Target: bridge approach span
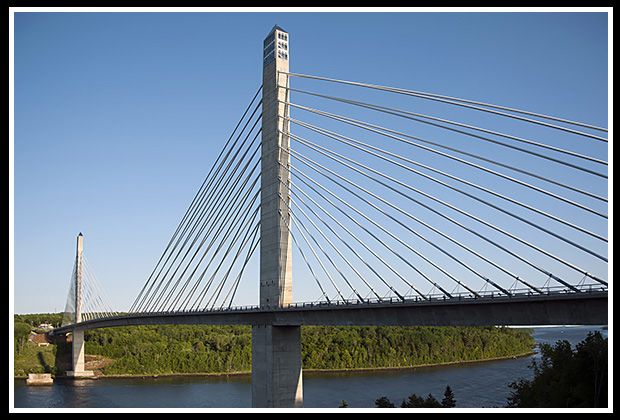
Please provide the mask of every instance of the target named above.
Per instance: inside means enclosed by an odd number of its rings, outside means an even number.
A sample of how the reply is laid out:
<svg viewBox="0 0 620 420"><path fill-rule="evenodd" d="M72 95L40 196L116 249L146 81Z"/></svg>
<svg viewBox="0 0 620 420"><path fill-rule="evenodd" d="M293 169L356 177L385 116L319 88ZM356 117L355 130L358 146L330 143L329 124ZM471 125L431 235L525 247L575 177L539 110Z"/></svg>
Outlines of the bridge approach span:
<svg viewBox="0 0 620 420"><path fill-rule="evenodd" d="M246 307L207 311L128 314L84 321L77 325L69 325L56 329L55 333L69 332L75 328L84 329L138 325L194 324L211 325L264 325L285 326L289 325L380 326L470 326L493 325L599 325L608 323L608 291L594 291L575 293L553 293L542 295L485 296L480 298L458 298L423 301L395 301L349 304L340 302L332 304L294 304L288 307L268 309L253 307Z"/></svg>

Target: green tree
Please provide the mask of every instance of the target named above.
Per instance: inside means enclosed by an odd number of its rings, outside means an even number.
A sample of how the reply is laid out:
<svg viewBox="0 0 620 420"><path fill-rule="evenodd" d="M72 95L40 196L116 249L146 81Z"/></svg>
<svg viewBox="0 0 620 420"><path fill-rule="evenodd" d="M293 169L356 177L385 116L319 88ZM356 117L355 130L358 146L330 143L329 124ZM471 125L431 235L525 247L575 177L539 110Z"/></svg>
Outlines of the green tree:
<svg viewBox="0 0 620 420"><path fill-rule="evenodd" d="M426 398L416 395L415 393L410 395L407 399L403 401L400 407L403 408L451 408L456 406L456 401L453 392L448 385L444 393L444 397L441 403L430 393ZM396 406L385 396L374 401L377 408L392 408Z"/></svg>
<svg viewBox="0 0 620 420"><path fill-rule="evenodd" d="M508 398L507 407L607 407L608 401L607 379L608 375L608 340L603 338L599 331L588 333L587 337L573 349L568 341L560 340L553 346L546 344L542 344L540 350L541 357L540 362L533 361L531 367L534 371L534 380L519 379L508 386L514 390Z"/></svg>
<svg viewBox="0 0 620 420"><path fill-rule="evenodd" d="M31 325L25 322L18 321L14 323L14 338L16 342L16 346L17 354L21 355L24 346L27 341L29 335L31 331Z"/></svg>
<svg viewBox="0 0 620 420"><path fill-rule="evenodd" d="M401 408L441 408L441 404L437 400L431 393L426 398L413 394L409 396L407 401L403 400L402 405L401 403Z"/></svg>
<svg viewBox="0 0 620 420"><path fill-rule="evenodd" d="M444 393L444 397L441 402L441 406L447 408L452 408L456 406L456 400L454 396L454 394L448 384Z"/></svg>
<svg viewBox="0 0 620 420"><path fill-rule="evenodd" d="M376 400L375 403L376 407L381 408L395 408L395 405L385 396L383 396Z"/></svg>

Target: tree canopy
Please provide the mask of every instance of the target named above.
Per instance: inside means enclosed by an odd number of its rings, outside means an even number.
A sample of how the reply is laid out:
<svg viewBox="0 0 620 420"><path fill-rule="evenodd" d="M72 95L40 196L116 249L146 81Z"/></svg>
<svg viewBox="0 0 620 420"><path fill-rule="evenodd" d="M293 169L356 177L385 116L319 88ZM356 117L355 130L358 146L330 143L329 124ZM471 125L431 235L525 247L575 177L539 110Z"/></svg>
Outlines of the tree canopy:
<svg viewBox="0 0 620 420"><path fill-rule="evenodd" d="M508 385L514 389L508 399L508 407L607 407L608 403L608 339L604 339L599 331L588 333L587 337L573 348L567 340L558 340L555 345L540 344L540 361L533 360L531 367L534 371L534 378L530 380L521 379Z"/></svg>
<svg viewBox="0 0 620 420"><path fill-rule="evenodd" d="M320 370L401 367L476 360L517 355L530 352L535 343L527 331L507 328L485 327L302 327L302 363L304 369ZM251 326L211 326L173 325L167 326L152 326L105 328L86 332L86 353L102 355L117 360L106 368L105 374L141 374L251 372Z"/></svg>

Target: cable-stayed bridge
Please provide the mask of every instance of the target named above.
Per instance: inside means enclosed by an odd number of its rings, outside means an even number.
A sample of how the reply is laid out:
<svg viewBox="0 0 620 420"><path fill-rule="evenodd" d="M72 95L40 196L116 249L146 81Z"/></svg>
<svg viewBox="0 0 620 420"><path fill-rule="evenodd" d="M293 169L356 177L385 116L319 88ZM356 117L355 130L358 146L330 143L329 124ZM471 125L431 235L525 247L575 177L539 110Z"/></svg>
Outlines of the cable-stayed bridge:
<svg viewBox="0 0 620 420"><path fill-rule="evenodd" d="M482 102L411 90L289 72L289 34L276 26L264 41L263 84L254 95L127 313L112 312L83 256L83 236L79 236L65 319L58 333L73 331L75 376L83 374L83 330L88 328L151 324L253 324L253 405L258 406L302 406L300 325L522 325L607 323L608 287L608 197L607 128Z"/></svg>

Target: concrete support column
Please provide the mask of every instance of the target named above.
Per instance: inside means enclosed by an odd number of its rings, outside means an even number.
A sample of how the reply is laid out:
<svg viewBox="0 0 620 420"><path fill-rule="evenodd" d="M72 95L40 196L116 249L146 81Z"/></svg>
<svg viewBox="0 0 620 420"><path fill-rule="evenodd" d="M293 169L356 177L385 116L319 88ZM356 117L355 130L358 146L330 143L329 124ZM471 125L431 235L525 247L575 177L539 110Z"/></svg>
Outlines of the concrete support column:
<svg viewBox="0 0 620 420"><path fill-rule="evenodd" d="M252 328L252 407L285 408L295 408L303 406L301 349L301 326L286 326L256 325Z"/></svg>
<svg viewBox="0 0 620 420"><path fill-rule="evenodd" d="M72 332L72 371L67 371L65 375L73 377L79 377L92 376L94 372L84 370L84 329L74 329ZM81 323L82 291L82 281L83 237L82 232L77 236L76 259L76 272L74 288L75 288L75 323Z"/></svg>
<svg viewBox="0 0 620 420"><path fill-rule="evenodd" d="M291 235L289 231L291 224L289 187L291 178L288 169L290 165L289 146L289 122L282 118L289 115L289 106L282 102L288 101L288 91L278 86L288 86L288 75L281 72L289 72L289 35L276 25L264 41L263 46L262 148L261 167L261 231L260 254L260 306L267 309L288 306L292 301L292 286ZM301 344L301 326L253 325L252 336L252 407L301 407L303 402L302 389Z"/></svg>
<svg viewBox="0 0 620 420"><path fill-rule="evenodd" d="M84 330L74 330L72 334L72 360L73 372L84 372Z"/></svg>
<svg viewBox="0 0 620 420"><path fill-rule="evenodd" d="M276 25L264 42L263 81L261 150L261 223L260 262L260 307L279 307L289 305L292 301L291 254L290 215L287 205L290 205L290 196L288 188L290 184L290 175L287 169L290 165L289 146L289 138L285 133L289 132L289 123L281 117L288 116L289 106L281 102L288 100L288 91L277 86L287 86L288 75L280 73L289 71L288 50L288 34Z"/></svg>
<svg viewBox="0 0 620 420"><path fill-rule="evenodd" d="M76 378L94 376L94 371L85 371L84 346L84 329L76 329L72 331L72 371L67 371L66 374L67 376Z"/></svg>
<svg viewBox="0 0 620 420"><path fill-rule="evenodd" d="M81 232L80 232L77 238L76 255L76 264L75 286L75 304L74 302L75 310L75 324L81 322L82 293L82 272L83 250L83 236Z"/></svg>

